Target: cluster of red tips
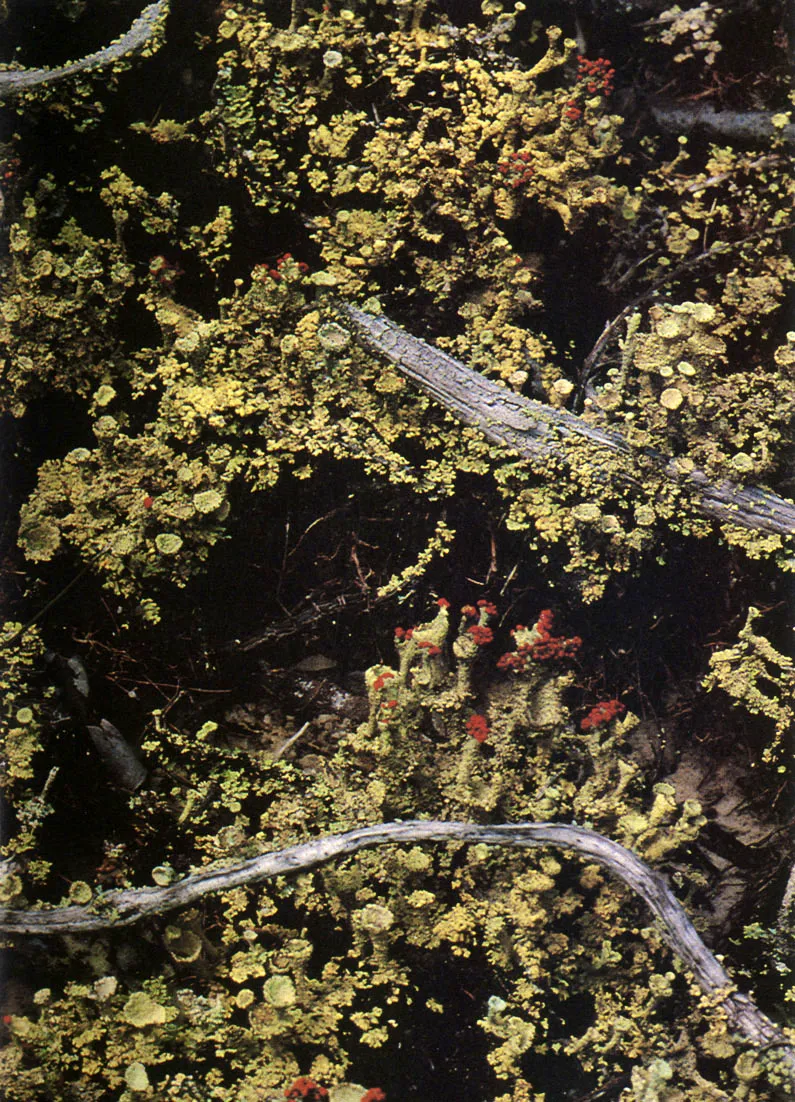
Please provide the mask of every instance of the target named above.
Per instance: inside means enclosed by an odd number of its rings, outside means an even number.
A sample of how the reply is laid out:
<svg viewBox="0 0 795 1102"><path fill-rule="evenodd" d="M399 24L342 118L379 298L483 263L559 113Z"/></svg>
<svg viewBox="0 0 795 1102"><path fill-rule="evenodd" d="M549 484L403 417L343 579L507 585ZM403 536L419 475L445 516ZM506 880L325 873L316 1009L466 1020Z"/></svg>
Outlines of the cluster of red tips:
<svg viewBox="0 0 795 1102"><path fill-rule="evenodd" d="M497 663L498 669L511 669L521 673L526 669L528 660L543 661L573 657L582 645L582 639L577 636L568 639L562 636L552 636L553 617L552 610L543 610L534 629L536 637L535 641L522 643L515 652L510 652L501 656ZM526 630L520 624L510 633L515 636L518 632Z"/></svg>
<svg viewBox="0 0 795 1102"><path fill-rule="evenodd" d="M427 652L428 656L438 656L442 651L441 647L432 643L427 640L422 640L417 643L418 648L423 649Z"/></svg>
<svg viewBox="0 0 795 1102"><path fill-rule="evenodd" d="M467 633L474 639L475 643L480 646L488 644L492 642L494 637L492 629L484 625L476 624L471 626L467 629Z"/></svg>
<svg viewBox="0 0 795 1102"><path fill-rule="evenodd" d="M405 629L401 627L397 627L394 632L395 640L398 642L402 642L410 640L413 636L414 628L409 628Z"/></svg>
<svg viewBox="0 0 795 1102"><path fill-rule="evenodd" d="M391 699L383 703L382 707L386 709L392 710L398 707L398 701L394 699Z"/></svg>
<svg viewBox="0 0 795 1102"><path fill-rule="evenodd" d="M605 96L610 96L614 89L615 70L608 59L602 57L590 60L581 55L578 58L578 70L577 79L578 83L583 83L586 90L589 94L601 94Z"/></svg>
<svg viewBox="0 0 795 1102"><path fill-rule="evenodd" d="M387 680L393 679L395 675L390 671L385 671L377 677L373 683L373 690L377 692L384 688Z"/></svg>
<svg viewBox="0 0 795 1102"><path fill-rule="evenodd" d="M576 101L572 99L567 101L567 107L564 113L564 117L572 121L576 121L580 119L583 113L581 108L578 106Z"/></svg>
<svg viewBox="0 0 795 1102"><path fill-rule="evenodd" d="M296 1079L290 1088L284 1091L287 1102L325 1102L329 1099L329 1093L326 1089L311 1078L302 1076Z"/></svg>
<svg viewBox="0 0 795 1102"><path fill-rule="evenodd" d="M439 598L436 603L440 609L445 609L450 607L450 601L445 598Z"/></svg>
<svg viewBox="0 0 795 1102"><path fill-rule="evenodd" d="M528 182L535 173L531 163L531 153L525 149L511 153L504 161L498 163L497 170L505 177L505 181L508 186L515 189Z"/></svg>
<svg viewBox="0 0 795 1102"><path fill-rule="evenodd" d="M482 743L486 740L489 734L489 726L486 718L482 715L475 713L469 719L466 724L467 733L478 742Z"/></svg>
<svg viewBox="0 0 795 1102"><path fill-rule="evenodd" d="M613 699L605 702L601 702L591 709L587 716L582 719L580 723L580 729L585 732L608 723L614 718L622 714L625 710L625 706L617 700Z"/></svg>
<svg viewBox="0 0 795 1102"><path fill-rule="evenodd" d="M328 1090L309 1077L299 1077L285 1092L286 1102L327 1102L329 1095ZM359 1102L385 1102L386 1096L382 1088L377 1087L367 1090Z"/></svg>
<svg viewBox="0 0 795 1102"><path fill-rule="evenodd" d="M493 603L485 599L481 599L477 601L477 606L481 611L483 613L487 615L497 615L497 608Z"/></svg>
<svg viewBox="0 0 795 1102"><path fill-rule="evenodd" d="M282 269L287 265L292 265L297 269L299 273L304 274L309 271L309 265L304 262L296 262L290 252L285 253L276 260L274 266L262 263L255 266L252 273L253 277L261 282L268 278L278 283L283 277Z"/></svg>
<svg viewBox="0 0 795 1102"><path fill-rule="evenodd" d="M151 509L154 503L154 498L150 495L146 495L143 500L143 509Z"/></svg>
<svg viewBox="0 0 795 1102"><path fill-rule="evenodd" d="M8 182L14 179L18 172L21 162L20 158L11 158L5 162L2 168L2 179L7 182Z"/></svg>

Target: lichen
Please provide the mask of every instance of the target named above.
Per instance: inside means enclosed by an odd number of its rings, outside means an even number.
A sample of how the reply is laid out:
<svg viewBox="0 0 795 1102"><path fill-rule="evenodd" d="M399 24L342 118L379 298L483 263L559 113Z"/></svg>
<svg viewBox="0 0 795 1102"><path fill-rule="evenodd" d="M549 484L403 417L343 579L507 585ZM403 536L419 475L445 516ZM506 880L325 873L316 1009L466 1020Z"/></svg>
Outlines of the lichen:
<svg viewBox="0 0 795 1102"><path fill-rule="evenodd" d="M293 6L289 26L255 0L241 0L188 29L200 62L162 80L162 101L125 135L109 134L50 175L28 162L7 188L8 253L0 309L0 402L20 430L50 402L63 403L73 436L49 440L20 513L19 542L33 578L81 560L110 594L114 618L133 612L171 646L170 596L202 575L243 516L256 535L291 505L325 500L332 470L358 507L361 486L403 520L377 580L358 578L379 609L421 598L429 573L461 564L474 537L492 541L488 581L500 570L506 532L533 592L571 582L584 602L610 595L609 622L634 619L620 595L644 567L697 539L712 554L722 540L769 564L784 540L699 519L690 507L689 475L786 487L795 340L780 324L795 270L778 243L790 217L794 184L780 137L765 151L636 137L613 109L614 68L606 58L577 58L575 41L494 0L483 4L478 24L457 24L426 3ZM554 1057L597 1093L624 1074L636 1099L766 1098L752 1058L727 1036L722 1011L690 1001L690 979L627 891L570 857L456 846L427 851L397 846L260 887L237 888L128 937L67 938L47 980L24 1013L11 1013L0 1078L9 1102L93 1096L260 1100L305 1075L340 1088L356 1061L392 1060L415 1013L477 1029L501 1102L536 1102L548 1090L537 1067ZM691 856L706 821L700 804L677 794L632 747L637 718L600 694L576 711L600 676L583 668L576 635L553 634L548 610L510 636L485 600L459 612L444 602L412 629L404 624L366 672L368 721L335 727L321 753L275 755L259 735L238 746L219 716L192 721L179 709L200 664L196 653L169 706L140 706L140 750L152 767L152 781L116 805L127 841L107 839L101 874L121 882L167 884L183 872L392 817L573 821L594 826L672 876L694 906L704 893L704 875ZM625 435L635 455L568 440L557 459L523 462L492 447L349 338L327 293L367 300L486 375ZM5 769L0 784L15 816L4 899L19 906L41 886L53 900L64 892L63 874L38 855L64 735L42 675L44 647L37 630L6 623L2 679ZM792 664L756 629L753 609L737 642L714 653L708 681L770 726L766 763L783 767L784 726L791 721ZM587 302L627 301L599 354L577 367L578 320L554 308L562 268L593 270L595 241L600 285ZM26 95L19 109L68 122L71 142L116 119L116 76L105 89L96 78ZM719 56L718 10L668 11L646 30L688 60ZM102 906L102 890L81 866L68 895ZM31 157L29 139L3 151L6 183L13 156ZM660 475L661 455L682 481Z"/></svg>
<svg viewBox="0 0 795 1102"><path fill-rule="evenodd" d="M791 657L778 651L765 636L753 628L762 615L759 609L751 607L735 644L730 647L714 651L710 658L710 672L703 681L707 691L722 690L749 713L763 717L770 722L772 731L763 753L764 762L780 762L786 752L785 737L791 731L795 717L795 708L792 702L795 695L795 663ZM786 772L786 766L779 763L779 772Z"/></svg>

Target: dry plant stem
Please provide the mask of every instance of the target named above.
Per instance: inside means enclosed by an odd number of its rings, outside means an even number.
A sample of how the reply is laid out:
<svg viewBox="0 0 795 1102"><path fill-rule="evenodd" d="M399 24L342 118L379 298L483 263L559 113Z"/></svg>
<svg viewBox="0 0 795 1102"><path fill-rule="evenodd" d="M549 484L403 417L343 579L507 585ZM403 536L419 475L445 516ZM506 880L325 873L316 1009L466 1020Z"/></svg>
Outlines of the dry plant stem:
<svg viewBox="0 0 795 1102"><path fill-rule="evenodd" d="M24 69L0 71L0 98L18 93L41 84L51 83L80 72L104 67L145 46L154 35L159 20L168 10L168 0L158 0L145 8L126 33L107 46L78 60L57 68Z"/></svg>
<svg viewBox="0 0 795 1102"><path fill-rule="evenodd" d="M384 316L372 316L347 303L337 303L356 341L369 350L382 355L461 421L479 430L490 440L531 459L565 458L565 442L580 438L616 454L640 455L618 432L593 426L575 415L516 394L405 331ZM644 450L644 457L652 459L666 476L694 491L694 507L700 512L723 523L786 536L795 535L795 504L763 489L739 486L726 480L714 484L698 469L683 475L672 459ZM639 485L642 478L624 477L626 481Z"/></svg>
<svg viewBox="0 0 795 1102"><path fill-rule="evenodd" d="M266 853L230 865L208 868L168 886L113 891L101 896L90 906L70 906L48 910L0 909L0 932L30 935L82 933L130 925L147 916L190 905L203 896L278 876L299 872L336 859L350 857L362 849L383 845L432 842L486 844L518 848L552 846L570 850L586 861L595 862L623 881L633 893L640 896L661 924L661 936L692 973L711 1005L724 1009L731 1029L754 1047L777 1048L784 1075L789 1077L788 1089L795 1093L795 1039L789 1038L757 1008L749 997L737 992L728 973L702 941L693 924L661 876L623 846L591 830L568 824L530 823L495 825L416 820L379 824L321 838L276 852Z"/></svg>

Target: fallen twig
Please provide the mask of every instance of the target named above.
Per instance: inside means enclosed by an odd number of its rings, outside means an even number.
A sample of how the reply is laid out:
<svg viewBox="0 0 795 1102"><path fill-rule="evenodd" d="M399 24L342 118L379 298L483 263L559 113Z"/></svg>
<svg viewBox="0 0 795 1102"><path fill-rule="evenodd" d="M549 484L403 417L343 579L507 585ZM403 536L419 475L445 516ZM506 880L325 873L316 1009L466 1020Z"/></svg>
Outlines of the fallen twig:
<svg viewBox="0 0 795 1102"><path fill-rule="evenodd" d="M639 455L619 432L591 425L576 415L518 395L400 328L388 318L372 315L341 301L337 305L359 344L382 355L463 422L476 428L492 441L531 459L566 458L563 442L579 438L618 455ZM652 459L667 478L692 490L696 510L725 524L787 536L795 535L795 504L761 488L739 486L727 480L712 483L704 472L696 469L683 474L673 460L645 449L643 458ZM643 477L622 476L625 481L639 485Z"/></svg>
<svg viewBox="0 0 795 1102"><path fill-rule="evenodd" d="M0 909L0 931L23 935L78 934L130 925L145 917L192 904L205 895L278 876L299 872L374 846L426 842L486 844L521 848L552 846L574 851L579 857L598 864L623 881L636 894L640 896L661 924L661 935L693 975L705 995L725 1012L730 1028L752 1046L770 1053L787 1098L795 1094L795 1036L788 1035L763 1014L749 997L737 991L727 971L707 947L663 878L625 847L589 829L568 824L530 823L495 825L419 820L379 824L317 839L279 851L266 853L229 865L204 869L168 886L118 890L99 896L91 905L32 910Z"/></svg>
<svg viewBox="0 0 795 1102"><path fill-rule="evenodd" d="M0 71L0 98L18 93L42 84L50 84L79 72L102 68L144 47L153 37L162 17L167 13L169 0L157 0L144 9L127 32L118 39L97 51L78 60L56 68L20 69L9 69Z"/></svg>
<svg viewBox="0 0 795 1102"><path fill-rule="evenodd" d="M675 106L650 103L650 109L655 120L662 128L680 135L700 128L711 136L734 141L768 142L776 135L788 143L795 143L795 125L788 122L778 127L771 121L776 111L744 111L716 110L712 104L697 103Z"/></svg>

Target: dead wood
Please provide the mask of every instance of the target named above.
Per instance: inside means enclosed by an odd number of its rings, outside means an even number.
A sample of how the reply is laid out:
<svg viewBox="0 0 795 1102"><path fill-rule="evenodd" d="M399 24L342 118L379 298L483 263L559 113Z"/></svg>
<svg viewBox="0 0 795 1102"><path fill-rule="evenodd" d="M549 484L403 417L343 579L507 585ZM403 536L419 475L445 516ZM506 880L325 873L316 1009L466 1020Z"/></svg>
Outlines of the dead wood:
<svg viewBox="0 0 795 1102"><path fill-rule="evenodd" d="M765 1016L749 997L737 991L727 971L705 944L662 876L621 845L589 829L568 824L530 823L492 825L420 820L379 824L321 838L228 865L204 869L168 886L113 891L98 897L91 905L41 909L0 909L0 931L22 935L77 934L130 925L146 917L191 904L205 895L283 875L300 872L373 846L427 842L487 844L520 848L551 846L573 851L581 858L598 864L625 883L633 893L640 896L660 923L661 936L688 968L711 1004L725 1012L730 1028L751 1045L771 1055L788 1097L795 1095L795 1041Z"/></svg>
<svg viewBox="0 0 795 1102"><path fill-rule="evenodd" d="M641 454L617 431L591 425L578 416L514 393L405 331L384 316L373 316L347 303L337 303L356 341L369 350L380 354L460 420L480 431L486 438L529 459L555 459L567 463L566 442L580 439L612 453L641 459ZM712 482L705 473L697 469L684 473L672 459L644 449L642 456L666 477L691 491L695 510L722 523L783 536L795 536L795 504L763 488L742 487L727 480ZM625 482L639 487L644 477L639 468L637 474L618 475Z"/></svg>

